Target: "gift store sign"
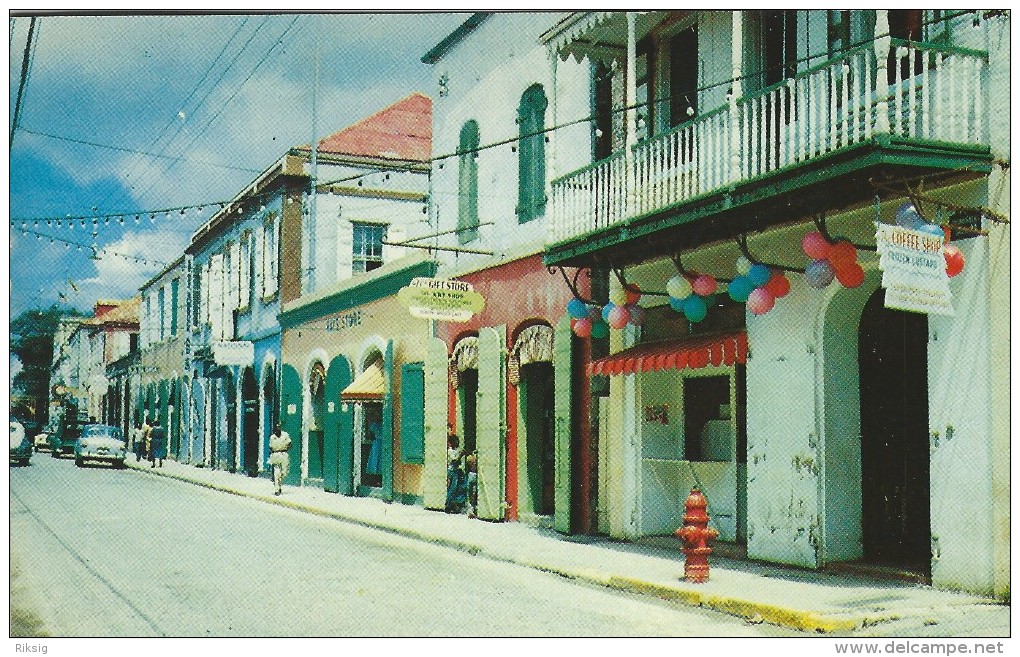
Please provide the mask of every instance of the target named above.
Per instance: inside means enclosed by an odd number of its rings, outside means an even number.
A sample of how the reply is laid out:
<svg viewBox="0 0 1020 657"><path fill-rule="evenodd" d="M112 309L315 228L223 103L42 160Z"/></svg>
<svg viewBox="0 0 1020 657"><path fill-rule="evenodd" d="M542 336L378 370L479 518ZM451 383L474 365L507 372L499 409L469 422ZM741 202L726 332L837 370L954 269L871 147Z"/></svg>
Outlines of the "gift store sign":
<svg viewBox="0 0 1020 657"><path fill-rule="evenodd" d="M481 294L475 292L470 284L462 281L418 277L412 280L410 284L398 291L398 300L408 308L411 315L419 318L444 321L461 322L469 321L473 316L484 308L485 301Z"/></svg>

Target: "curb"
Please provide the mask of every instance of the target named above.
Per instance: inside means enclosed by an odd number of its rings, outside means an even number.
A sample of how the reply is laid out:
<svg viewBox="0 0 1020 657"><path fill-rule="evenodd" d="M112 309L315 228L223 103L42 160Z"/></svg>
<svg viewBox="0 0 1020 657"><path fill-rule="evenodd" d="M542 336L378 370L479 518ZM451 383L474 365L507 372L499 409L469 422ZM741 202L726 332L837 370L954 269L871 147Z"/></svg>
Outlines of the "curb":
<svg viewBox="0 0 1020 657"><path fill-rule="evenodd" d="M502 562L621 591L655 597L672 602L711 610L742 618L749 622L764 622L800 631L822 634L851 631L867 626L899 619L899 615L861 615L837 617L720 595L706 595L701 592L588 570L572 570L492 552L482 546L437 536L430 536L415 530L381 524L268 495L247 493L225 486L196 480L168 472L128 466L132 470L172 479L213 490L277 505L294 510L386 532Z"/></svg>

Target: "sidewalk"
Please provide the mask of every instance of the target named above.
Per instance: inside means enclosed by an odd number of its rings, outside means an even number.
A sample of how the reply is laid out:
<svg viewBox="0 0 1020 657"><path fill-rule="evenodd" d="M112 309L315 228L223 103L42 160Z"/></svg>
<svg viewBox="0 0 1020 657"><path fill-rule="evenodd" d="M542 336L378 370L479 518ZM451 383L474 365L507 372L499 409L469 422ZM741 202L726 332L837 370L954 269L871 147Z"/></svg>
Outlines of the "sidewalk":
<svg viewBox="0 0 1020 657"><path fill-rule="evenodd" d="M995 625L971 628L972 636L1009 635L1009 605L996 605L992 600L907 583L829 574L712 556L710 582L694 585L683 581L683 554L669 547L613 541L604 537L568 536L516 522L494 523L376 499L344 496L309 487L284 486L283 496L274 496L271 480L165 461L163 468L151 469L146 461L139 463L129 459L127 466L144 473L168 477L302 511L367 526L494 559L632 593L644 594L739 616L754 622L767 622L807 632L845 634L861 628L899 621L905 627L936 625L944 620L978 616L987 625L990 617Z"/></svg>

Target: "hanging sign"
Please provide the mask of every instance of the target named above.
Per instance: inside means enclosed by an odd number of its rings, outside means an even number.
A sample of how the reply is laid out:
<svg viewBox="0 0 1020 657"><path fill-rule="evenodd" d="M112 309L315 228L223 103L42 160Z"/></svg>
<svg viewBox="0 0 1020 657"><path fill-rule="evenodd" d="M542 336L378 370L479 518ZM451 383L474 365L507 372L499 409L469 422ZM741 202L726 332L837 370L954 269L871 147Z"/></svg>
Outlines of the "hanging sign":
<svg viewBox="0 0 1020 657"><path fill-rule="evenodd" d="M223 342L214 342L211 349L214 361L216 365L223 366L231 365L238 366L252 366L254 362L254 346L252 341L225 341Z"/></svg>
<svg viewBox="0 0 1020 657"><path fill-rule="evenodd" d="M885 307L929 314L954 315L943 248L943 236L922 230L915 230L899 226L876 223L876 241L880 268L883 272L882 285L885 289Z"/></svg>
<svg viewBox="0 0 1020 657"><path fill-rule="evenodd" d="M469 321L473 316L484 308L485 301L481 294L475 292L470 284L466 282L442 279L424 278L419 277L412 280L411 284L398 291L398 298L409 310L412 316L420 318L444 321L463 322Z"/></svg>

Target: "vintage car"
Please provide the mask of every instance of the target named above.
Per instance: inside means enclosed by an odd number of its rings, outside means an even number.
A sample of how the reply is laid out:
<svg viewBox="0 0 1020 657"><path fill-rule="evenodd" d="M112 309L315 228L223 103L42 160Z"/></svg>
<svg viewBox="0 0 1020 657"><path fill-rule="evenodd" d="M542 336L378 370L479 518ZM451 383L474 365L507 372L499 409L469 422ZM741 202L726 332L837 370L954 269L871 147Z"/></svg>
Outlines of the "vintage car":
<svg viewBox="0 0 1020 657"><path fill-rule="evenodd" d="M107 462L118 468L124 467L126 452L126 446L121 429L117 427L105 425L90 424L83 428L74 447L75 464L81 468L87 461L96 461Z"/></svg>
<svg viewBox="0 0 1020 657"><path fill-rule="evenodd" d="M89 423L87 415L73 411L65 414L63 419L59 423L57 430L49 433L48 437L53 457L58 458L63 455L73 453L83 427Z"/></svg>
<svg viewBox="0 0 1020 657"><path fill-rule="evenodd" d="M35 434L33 441L34 451L37 452L51 449L50 440L50 434L58 430L57 425L51 422L38 433Z"/></svg>
<svg viewBox="0 0 1020 657"><path fill-rule="evenodd" d="M32 445L26 434L24 426L19 421L10 421L10 463L20 465L29 465L32 452Z"/></svg>

